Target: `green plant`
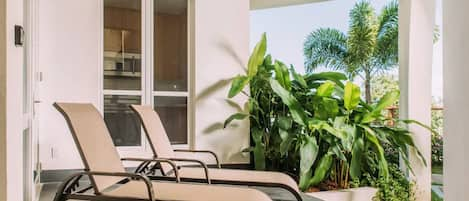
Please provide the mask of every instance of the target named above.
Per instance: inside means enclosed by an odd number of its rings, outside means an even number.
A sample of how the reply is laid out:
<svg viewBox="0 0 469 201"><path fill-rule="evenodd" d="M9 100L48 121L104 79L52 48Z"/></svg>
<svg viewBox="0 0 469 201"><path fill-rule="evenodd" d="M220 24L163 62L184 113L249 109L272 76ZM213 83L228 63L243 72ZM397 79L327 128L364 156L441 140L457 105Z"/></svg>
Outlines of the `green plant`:
<svg viewBox="0 0 469 201"><path fill-rule="evenodd" d="M296 73L293 67L288 68L285 64L266 55L267 43L265 33L260 42L256 45L250 58L246 75L239 75L233 78L228 97L231 98L239 94L248 95L248 111L231 115L225 122L225 126L234 120L239 120L249 117L251 127L250 130L253 147L246 150L253 152L255 168L261 170L265 169L285 171L297 176L299 180L299 185L302 190L319 186L325 182L332 183L338 188L346 188L350 187L350 181L360 179L363 172L377 172L376 177L387 181L389 177L388 163L386 159L383 146L387 143L403 155L403 160L409 165L406 155L408 148L415 148L412 135L405 127L390 127L385 123L391 120L400 124L420 123L410 120L390 119L382 114L383 110L399 99L399 91L392 91L383 96L376 104L370 105L366 103L361 99L360 87L350 82L346 82L346 77L343 73L331 72L303 75ZM243 91L249 85L249 92Z"/></svg>
<svg viewBox="0 0 469 201"><path fill-rule="evenodd" d="M350 19L349 29L347 35L339 30L330 28L321 28L311 33L307 38L304 44L305 67L307 72L311 72L320 65L330 69L344 71L351 80L357 75L363 78L365 85L365 99L367 103L371 103L371 78L378 73L382 72L397 66L398 62L398 1L392 1L386 5L379 15L377 16L374 9L368 1L359 1L349 13Z"/></svg>
<svg viewBox="0 0 469 201"><path fill-rule="evenodd" d="M374 200L379 201L412 201L416 200L415 195L413 192L414 183L409 181L405 175L401 171L395 163L389 166L390 175L390 179L387 181L381 178L378 178L368 173L364 174L363 178L356 186L370 186L378 188L378 192L374 199Z"/></svg>

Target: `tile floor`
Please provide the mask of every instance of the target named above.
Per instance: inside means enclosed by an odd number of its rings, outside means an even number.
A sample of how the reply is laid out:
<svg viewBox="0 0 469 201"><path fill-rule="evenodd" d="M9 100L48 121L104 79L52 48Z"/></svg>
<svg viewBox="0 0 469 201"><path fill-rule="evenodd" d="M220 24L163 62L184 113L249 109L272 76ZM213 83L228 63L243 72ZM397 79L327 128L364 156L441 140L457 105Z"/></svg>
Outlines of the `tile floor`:
<svg viewBox="0 0 469 201"><path fill-rule="evenodd" d="M273 200L278 201L293 201L296 199L288 192L282 189L274 188L256 187L252 187L264 192L270 196ZM52 201L54 197L56 191L58 187L59 183L48 183L43 185L39 201ZM303 198L304 201L321 201L321 200L304 195Z"/></svg>

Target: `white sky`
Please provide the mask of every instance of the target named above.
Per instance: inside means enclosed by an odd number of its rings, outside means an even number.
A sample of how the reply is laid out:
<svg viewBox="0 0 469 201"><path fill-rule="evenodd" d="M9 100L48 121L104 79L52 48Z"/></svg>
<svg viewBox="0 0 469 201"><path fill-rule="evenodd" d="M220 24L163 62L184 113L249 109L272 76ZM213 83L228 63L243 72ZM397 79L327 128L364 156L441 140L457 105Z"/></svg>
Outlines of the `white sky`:
<svg viewBox="0 0 469 201"><path fill-rule="evenodd" d="M251 31L250 35L251 39L251 49L259 39L262 33L266 32L268 39L268 50L274 58L281 60L286 63L294 65L298 72L304 72L303 42L307 35L318 28L324 28L328 27L338 29L346 33L348 29L348 15L349 11L354 5L356 1L348 0L336 0L324 2L279 8L251 11ZM434 53L433 80L432 93L435 98L442 98L442 39L437 43L435 44ZM441 0L437 0L437 6L436 23L440 28L440 33L442 29ZM369 0L379 14L379 12L388 0Z"/></svg>

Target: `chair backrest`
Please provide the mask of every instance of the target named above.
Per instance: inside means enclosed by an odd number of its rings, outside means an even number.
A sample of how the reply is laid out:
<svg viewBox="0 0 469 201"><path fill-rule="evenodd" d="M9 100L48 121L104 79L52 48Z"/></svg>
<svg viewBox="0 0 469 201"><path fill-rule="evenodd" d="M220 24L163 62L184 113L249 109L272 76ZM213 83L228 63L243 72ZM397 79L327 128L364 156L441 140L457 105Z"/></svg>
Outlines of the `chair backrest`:
<svg viewBox="0 0 469 201"><path fill-rule="evenodd" d="M164 158L174 158L175 154L168 137L159 115L155 112L151 106L131 105L132 110L134 110L138 115L141 121L148 140L150 144L152 150L155 157ZM167 164L161 164L163 172L166 173L172 170L171 166Z"/></svg>
<svg viewBox="0 0 469 201"><path fill-rule="evenodd" d="M112 172L126 172L120 160L120 157L114 145L109 132L101 115L92 104L80 103L54 103L54 105L61 113L65 118L79 152L82 160L87 171ZM118 177L98 176L92 176L90 179L96 191L100 192L122 180L123 178Z"/></svg>

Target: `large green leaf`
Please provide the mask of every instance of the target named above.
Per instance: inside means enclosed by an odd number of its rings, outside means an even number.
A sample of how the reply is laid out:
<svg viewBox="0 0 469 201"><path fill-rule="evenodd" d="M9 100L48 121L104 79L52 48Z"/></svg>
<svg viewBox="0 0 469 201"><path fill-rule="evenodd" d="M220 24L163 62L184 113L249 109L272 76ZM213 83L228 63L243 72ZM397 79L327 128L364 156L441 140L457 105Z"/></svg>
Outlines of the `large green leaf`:
<svg viewBox="0 0 469 201"><path fill-rule="evenodd" d="M290 113L291 114L294 121L301 125L306 125L305 123L306 115L305 111L301 105L295 97L288 91L281 86L277 80L271 78L270 83L272 89L282 100L283 103L288 106Z"/></svg>
<svg viewBox="0 0 469 201"><path fill-rule="evenodd" d="M330 134L342 140L345 140L346 138L345 134L342 132L329 125L327 121L325 121L317 119L310 119L308 122L308 127L311 131L322 130L326 131Z"/></svg>
<svg viewBox="0 0 469 201"><path fill-rule="evenodd" d="M392 105L398 100L399 100L400 94L400 92L396 90L397 91L393 91L389 92L382 97L379 101L377 105L375 106L374 110L377 111L381 112L383 110Z"/></svg>
<svg viewBox="0 0 469 201"><path fill-rule="evenodd" d="M320 119L323 120L327 120L330 118L335 118L336 116L339 112L339 106L337 100L332 98L324 97L320 97L316 99L313 99L317 101L314 105L314 107L315 117Z"/></svg>
<svg viewBox="0 0 469 201"><path fill-rule="evenodd" d="M316 159L318 152L318 146L315 138L310 136L304 136L304 140L302 143L300 150L300 173L303 174L310 170Z"/></svg>
<svg viewBox="0 0 469 201"><path fill-rule="evenodd" d="M293 135L286 135L286 136L285 140L284 138L280 145L280 150L281 156L283 156L287 155L288 152L292 143L294 140L294 139Z"/></svg>
<svg viewBox="0 0 469 201"><path fill-rule="evenodd" d="M254 163L256 171L257 170L265 170L266 166L265 151L265 146L262 139L263 137L263 132L257 129L252 129L251 132L252 137L255 145L253 149Z"/></svg>
<svg viewBox="0 0 469 201"><path fill-rule="evenodd" d="M263 64L264 60L264 55L265 57L267 47L267 43L266 34L264 33L261 38L261 39L256 45L249 59L248 64L248 77L250 78L254 77L257 73L259 65Z"/></svg>
<svg viewBox="0 0 469 201"><path fill-rule="evenodd" d="M321 84L317 90L317 91L316 95L322 97L330 97L332 94L335 88L335 86L334 82L328 81L324 82L326 83Z"/></svg>
<svg viewBox="0 0 469 201"><path fill-rule="evenodd" d="M399 91L391 91L384 95L379 101L376 106L372 107L372 111L366 114L363 118L361 122L365 124L368 123L372 122L376 120L376 118L380 116L382 111L393 104L399 99L400 93Z"/></svg>
<svg viewBox="0 0 469 201"><path fill-rule="evenodd" d="M350 111L356 108L360 102L360 97L361 93L360 92L360 88L356 85L351 82L347 82L344 89L344 107L348 110Z"/></svg>
<svg viewBox="0 0 469 201"><path fill-rule="evenodd" d="M299 182L298 187L299 185L300 190L305 191L310 187L310 182L312 175L312 169L310 169L305 173L300 173L299 176Z"/></svg>
<svg viewBox="0 0 469 201"><path fill-rule="evenodd" d="M249 78L245 76L238 75L238 76L233 79L231 87L229 91L228 97L231 98L232 98L241 92L246 86L249 82Z"/></svg>
<svg viewBox="0 0 469 201"><path fill-rule="evenodd" d="M295 67L291 66L290 71L291 72L294 79L294 80L298 82L301 87L306 88L308 87L306 82L303 76L297 73L294 68Z"/></svg>
<svg viewBox="0 0 469 201"><path fill-rule="evenodd" d="M291 90L291 82L289 72L287 67L286 66L286 65L279 61L276 61L274 66L275 72L275 77L277 81L281 84L281 86L287 90Z"/></svg>
<svg viewBox="0 0 469 201"><path fill-rule="evenodd" d="M389 172L387 162L385 158L384 151L384 150L376 136L376 134L374 130L367 126L363 125L358 125L361 127L365 130L365 134L367 141L369 141L375 148L377 152L377 154L379 158L379 163L380 169L379 171L381 176L385 178L387 180L389 177Z"/></svg>
<svg viewBox="0 0 469 201"><path fill-rule="evenodd" d="M364 142L362 138L359 138L355 140L352 150L352 159L350 167L350 175L352 179L358 179L362 176L361 173L362 164L364 153L365 155L364 146Z"/></svg>
<svg viewBox="0 0 469 201"><path fill-rule="evenodd" d="M343 85L342 81L347 79L347 77L345 74L337 72L322 72L320 73L316 73L307 75L305 79L308 85L309 86L315 82L316 81L329 80L334 82L338 85L342 87L343 87Z"/></svg>
<svg viewBox="0 0 469 201"><path fill-rule="evenodd" d="M226 128L226 126L232 122L234 120L242 120L249 116L248 114L240 113L235 113L225 120L223 127Z"/></svg>
<svg viewBox="0 0 469 201"><path fill-rule="evenodd" d="M292 126L292 119L290 117L284 116L279 116L277 121L279 128L283 129L284 130L289 130Z"/></svg>
<svg viewBox="0 0 469 201"><path fill-rule="evenodd" d="M314 171L314 174L309 183L309 186L315 186L317 185L324 180L331 167L333 160L332 154L328 152L328 153L321 158L318 165Z"/></svg>

